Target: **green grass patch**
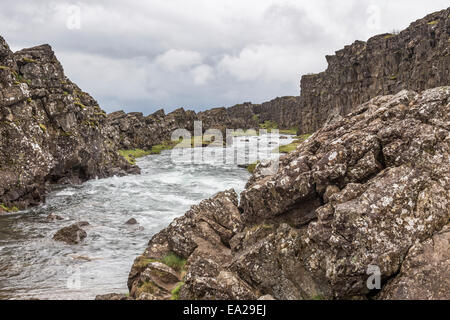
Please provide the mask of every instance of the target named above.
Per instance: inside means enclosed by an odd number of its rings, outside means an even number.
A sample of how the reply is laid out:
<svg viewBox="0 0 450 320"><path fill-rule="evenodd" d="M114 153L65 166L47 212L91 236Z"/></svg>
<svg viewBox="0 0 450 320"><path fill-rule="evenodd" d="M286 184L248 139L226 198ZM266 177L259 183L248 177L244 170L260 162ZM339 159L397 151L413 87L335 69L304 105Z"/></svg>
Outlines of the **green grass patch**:
<svg viewBox="0 0 450 320"><path fill-rule="evenodd" d="M134 165L136 164L135 160L138 158L146 156L152 154L152 153L153 152L140 149L135 149L131 150L119 150L119 155L126 159L130 164Z"/></svg>
<svg viewBox="0 0 450 320"><path fill-rule="evenodd" d="M33 59L25 57L25 58L22 59L23 62L28 63L37 63L37 61Z"/></svg>
<svg viewBox="0 0 450 320"><path fill-rule="evenodd" d="M43 124L39 124L40 129L45 133L47 132L47 127Z"/></svg>
<svg viewBox="0 0 450 320"><path fill-rule="evenodd" d="M14 206L12 207L8 207L3 204L0 204L0 208L1 208L3 212L4 211L9 212L7 213L17 212L19 211L18 207Z"/></svg>
<svg viewBox="0 0 450 320"><path fill-rule="evenodd" d="M233 137L250 136L258 136L259 134L255 129L251 129L245 130L239 129L241 130L234 130L232 134Z"/></svg>
<svg viewBox="0 0 450 320"><path fill-rule="evenodd" d="M433 20L435 21L428 22L427 25L436 25L438 22L438 20Z"/></svg>
<svg viewBox="0 0 450 320"><path fill-rule="evenodd" d="M179 300L179 293L181 289L184 284L184 282L179 282L179 284L178 282L176 286L171 292L171 300Z"/></svg>
<svg viewBox="0 0 450 320"><path fill-rule="evenodd" d="M14 75L16 79L16 84L23 83L27 83L25 84L31 85L31 80L25 78L21 75L15 72L13 72Z"/></svg>
<svg viewBox="0 0 450 320"><path fill-rule="evenodd" d="M78 100L73 103L78 106L83 110L87 109L85 108L87 107L83 104L82 104L80 100Z"/></svg>
<svg viewBox="0 0 450 320"><path fill-rule="evenodd" d="M264 130L274 129L278 129L278 125L277 123L273 121L268 120L263 123L259 124L260 129L266 129Z"/></svg>
<svg viewBox="0 0 450 320"><path fill-rule="evenodd" d="M169 253L160 260L160 261L173 269L178 272L180 272L183 270L187 260L180 257L174 253Z"/></svg>
<svg viewBox="0 0 450 320"><path fill-rule="evenodd" d="M296 135L298 130L297 128L293 128L289 129L280 129L279 132L281 134L292 135Z"/></svg>
<svg viewBox="0 0 450 320"><path fill-rule="evenodd" d="M184 259L175 254L175 253L172 252L159 259L153 259L155 258L147 259L146 259L142 257L139 261L137 265L140 268L144 268L151 263L156 262L160 262L170 267L176 271L181 273L184 269L186 263L186 259Z"/></svg>
<svg viewBox="0 0 450 320"><path fill-rule="evenodd" d="M310 134L303 134L305 135L296 136L294 141L290 144L281 146L280 147L273 150L272 152L275 153L281 153L286 154L295 151L300 144L306 140L312 135Z"/></svg>
<svg viewBox="0 0 450 320"><path fill-rule="evenodd" d="M256 167L260 162L261 161L257 161L253 163L248 165L247 168L248 172L252 174L253 174L256 168Z"/></svg>
<svg viewBox="0 0 450 320"><path fill-rule="evenodd" d="M0 70L10 70L10 68L9 67L0 65Z"/></svg>

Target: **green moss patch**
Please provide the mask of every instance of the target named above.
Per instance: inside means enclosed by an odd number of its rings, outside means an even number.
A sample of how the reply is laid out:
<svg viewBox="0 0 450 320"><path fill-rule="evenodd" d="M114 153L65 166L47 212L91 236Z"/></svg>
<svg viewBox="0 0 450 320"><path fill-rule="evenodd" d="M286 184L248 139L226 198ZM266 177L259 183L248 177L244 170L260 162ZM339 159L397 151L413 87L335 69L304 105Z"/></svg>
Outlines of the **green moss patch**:
<svg viewBox="0 0 450 320"><path fill-rule="evenodd" d="M260 162L261 161L257 161L253 163L248 165L247 168L248 172L252 174L253 174L256 168L256 167Z"/></svg>
<svg viewBox="0 0 450 320"><path fill-rule="evenodd" d="M47 132L47 127L43 124L39 124L40 129L45 133Z"/></svg>
<svg viewBox="0 0 450 320"><path fill-rule="evenodd" d="M135 149L131 150L119 150L119 155L126 159L130 164L135 165L136 162L135 161L136 159L142 157L152 154L152 153L153 152L140 149Z"/></svg>
<svg viewBox="0 0 450 320"><path fill-rule="evenodd" d="M160 261L173 269L178 272L180 272L183 270L187 260L180 257L174 253L169 253L161 259L160 260Z"/></svg>
<svg viewBox="0 0 450 320"><path fill-rule="evenodd" d="M306 134L299 136L295 137L295 139L291 144L280 146L280 147L273 150L272 152L275 153L282 153L286 154L295 151L300 144L306 140L312 135L310 134Z"/></svg>
<svg viewBox="0 0 450 320"><path fill-rule="evenodd" d="M20 211L19 210L18 207L14 206L12 207L8 207L3 204L0 204L0 209L1 209L0 211L5 211L9 213L16 212Z"/></svg>
<svg viewBox="0 0 450 320"><path fill-rule="evenodd" d="M179 282L171 292L171 300L179 300L179 293L181 289L184 284L184 282Z"/></svg>
<svg viewBox="0 0 450 320"><path fill-rule="evenodd" d="M28 63L37 63L37 61L33 59L25 57L25 58L22 59L23 62Z"/></svg>

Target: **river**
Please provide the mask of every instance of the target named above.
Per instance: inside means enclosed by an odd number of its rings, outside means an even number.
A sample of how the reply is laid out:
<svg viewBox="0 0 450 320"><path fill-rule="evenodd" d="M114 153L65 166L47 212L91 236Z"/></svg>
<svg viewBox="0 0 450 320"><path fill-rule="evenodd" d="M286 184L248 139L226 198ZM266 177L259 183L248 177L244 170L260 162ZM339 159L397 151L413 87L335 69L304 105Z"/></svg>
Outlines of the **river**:
<svg viewBox="0 0 450 320"><path fill-rule="evenodd" d="M182 215L193 205L221 191L233 188L240 194L250 176L246 169L239 168L236 163L224 163L211 155L206 154L203 159L194 163L188 161L193 153L202 151L198 149L185 149L185 155L173 157L171 151L165 151L160 155L153 155L138 159L137 163L142 170L140 175L91 180L81 185L57 186L48 196L45 204L32 209L14 214L0 215L0 299L93 299L98 294L127 292L126 282L133 260L143 252L151 236L167 226L173 219ZM235 137L233 147L237 154L250 156L249 164L257 158L276 157L280 155L269 153L277 145L265 143L268 136ZM56 231L78 221L87 221L91 224L86 229L88 236L80 245L69 245L51 240ZM47 217L52 213L63 217L62 221L50 221ZM125 225L126 220L135 217L139 225ZM279 141L280 145L292 143L292 136ZM256 152L251 148L257 144L259 148ZM219 153L224 148L215 148Z"/></svg>

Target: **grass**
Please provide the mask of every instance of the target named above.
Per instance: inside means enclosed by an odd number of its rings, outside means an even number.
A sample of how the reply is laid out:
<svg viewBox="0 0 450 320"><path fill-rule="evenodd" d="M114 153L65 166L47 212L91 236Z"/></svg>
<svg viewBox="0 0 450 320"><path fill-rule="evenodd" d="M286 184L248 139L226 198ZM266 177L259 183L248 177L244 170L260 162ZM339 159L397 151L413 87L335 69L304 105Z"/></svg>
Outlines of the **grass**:
<svg viewBox="0 0 450 320"><path fill-rule="evenodd" d="M299 136L295 137L295 139L291 144L280 146L280 147L273 150L272 152L275 153L281 153L286 154L295 151L300 144L306 140L312 135L310 134L306 134Z"/></svg>
<svg viewBox="0 0 450 320"><path fill-rule="evenodd" d="M439 22L436 20L430 22L428 22L427 25L435 25Z"/></svg>
<svg viewBox="0 0 450 320"><path fill-rule="evenodd" d="M257 161L253 163L248 165L247 168L248 172L252 174L252 172L253 174L255 170L257 165L261 162L259 161Z"/></svg>
<svg viewBox="0 0 450 320"><path fill-rule="evenodd" d="M126 159L131 165L135 165L136 164L135 160L138 158L151 154L151 151L147 151L140 149L135 149L131 150L119 150L119 155Z"/></svg>
<svg viewBox="0 0 450 320"><path fill-rule="evenodd" d="M29 85L31 85L31 80L26 79L21 75L15 72L13 72L15 76L17 81L14 83L18 84L21 83L25 83Z"/></svg>
<svg viewBox="0 0 450 320"><path fill-rule="evenodd" d="M187 260L180 257L174 253L169 253L160 260L160 261L173 269L178 272L180 272L183 270Z"/></svg>
<svg viewBox="0 0 450 320"><path fill-rule="evenodd" d="M184 269L186 263L186 259L184 259L175 254L175 253L172 252L159 259L146 259L142 258L139 262L138 265L140 268L144 268L149 264L153 262L160 262L170 267L176 271L181 273Z"/></svg>
<svg viewBox="0 0 450 320"><path fill-rule="evenodd" d="M171 292L171 300L179 300L179 293L181 289L184 284L184 282L179 282L179 284L178 282L176 286Z"/></svg>
<svg viewBox="0 0 450 320"><path fill-rule="evenodd" d="M0 65L0 70L10 70L10 68L9 67Z"/></svg>
<svg viewBox="0 0 450 320"><path fill-rule="evenodd" d="M246 130L237 130L233 131L232 135L233 137L250 136L257 136L258 134L258 132L254 129L250 129Z"/></svg>
<svg viewBox="0 0 450 320"><path fill-rule="evenodd" d="M290 129L280 129L279 132L280 134L295 135L297 134L298 128L292 128Z"/></svg>
<svg viewBox="0 0 450 320"><path fill-rule="evenodd" d="M326 300L324 296L320 294L314 296L310 299L315 300Z"/></svg>
<svg viewBox="0 0 450 320"><path fill-rule="evenodd" d="M78 106L83 110L86 109L86 106L83 104L78 100L73 103Z"/></svg>
<svg viewBox="0 0 450 320"><path fill-rule="evenodd" d="M386 34L388 35L384 36L384 39L388 39L392 38L396 36L395 34Z"/></svg>
<svg viewBox="0 0 450 320"><path fill-rule="evenodd" d="M267 120L268 121L263 122L265 123L259 124L260 129L266 129L264 130L274 129L278 129L278 125L277 123L273 121Z"/></svg>
<svg viewBox="0 0 450 320"><path fill-rule="evenodd" d="M127 160L130 164L135 165L135 161L136 159L144 156L151 155L161 154L161 151L174 149L178 144L182 142L181 138L179 141L165 141L161 144L155 145L149 150L138 149L126 150L119 150L119 154ZM181 148L185 148L194 147L194 142L196 137L191 137L191 142L184 142ZM213 143L215 141L204 141L207 136L203 136L202 141L202 147Z"/></svg>
<svg viewBox="0 0 450 320"><path fill-rule="evenodd" d="M25 57L25 58L22 59L23 62L28 63L37 63L37 61L33 59Z"/></svg>
<svg viewBox="0 0 450 320"><path fill-rule="evenodd" d="M47 127L43 124L39 124L40 129L44 132L42 133L46 133L47 131Z"/></svg>
<svg viewBox="0 0 450 320"><path fill-rule="evenodd" d="M8 207L3 204L0 204L0 209L1 207L2 211L5 211L9 213L13 212L17 212L19 211L18 207L14 206L12 207Z"/></svg>

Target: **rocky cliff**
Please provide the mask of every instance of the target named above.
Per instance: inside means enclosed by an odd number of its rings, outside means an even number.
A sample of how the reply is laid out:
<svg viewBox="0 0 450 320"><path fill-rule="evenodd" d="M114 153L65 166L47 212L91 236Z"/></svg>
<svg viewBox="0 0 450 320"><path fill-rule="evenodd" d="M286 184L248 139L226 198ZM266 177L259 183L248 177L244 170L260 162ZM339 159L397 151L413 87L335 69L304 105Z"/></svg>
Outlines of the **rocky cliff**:
<svg viewBox="0 0 450 320"><path fill-rule="evenodd" d="M107 137L105 132L106 115L91 96L83 91L65 77L63 68L56 58L50 46L44 45L19 51L15 53L11 52L6 42L0 36L0 200L3 210L15 210L38 204L43 200L48 185L55 183L81 182L91 178L137 172L138 168L130 166L123 158L118 155L116 143Z"/></svg>
<svg viewBox="0 0 450 320"><path fill-rule="evenodd" d="M298 106L301 110L298 118L300 133L310 133L316 131L323 125L329 116L337 114L345 115L354 110L356 106L378 95L394 94L404 89L418 91L450 84L450 8L429 15L413 23L406 29L398 34L383 34L370 38L367 42L357 41L341 50L337 51L335 55L327 56L328 68L323 73L303 76L301 80L301 94Z"/></svg>
<svg viewBox="0 0 450 320"><path fill-rule="evenodd" d="M253 104L246 103L228 108L216 108L197 113L193 111L180 108L166 115L164 110L160 110L150 115L145 116L141 113L126 113L122 111L118 111L107 115L108 129L107 136L112 140L117 142L121 149L132 149L136 148L145 149L151 149L152 146L160 144L166 141L170 141L172 132L177 129L185 129L193 133L195 121L202 121L202 126L203 132L209 129L218 129L222 131L225 138L225 129L240 129L257 128L259 123L258 119L254 117L253 108Z"/></svg>
<svg viewBox="0 0 450 320"><path fill-rule="evenodd" d="M405 90L395 95L379 96L355 108L348 116L330 121L293 152L282 158L278 172L271 176L259 175L262 169L260 164L239 199L233 190L223 192L194 206L185 214L153 237L143 255L137 258L130 273L128 283L131 298L140 299L271 299L364 299L368 298L391 299L450 299L450 264L448 260L450 204L450 87L440 87L419 93ZM366 282L373 270L380 272L381 290L370 290Z"/></svg>

